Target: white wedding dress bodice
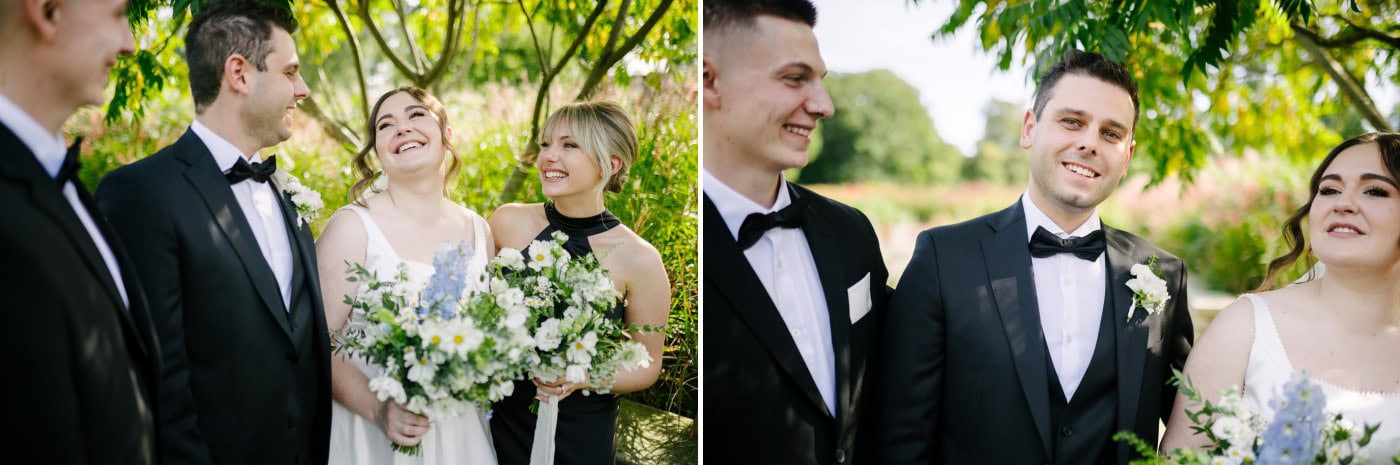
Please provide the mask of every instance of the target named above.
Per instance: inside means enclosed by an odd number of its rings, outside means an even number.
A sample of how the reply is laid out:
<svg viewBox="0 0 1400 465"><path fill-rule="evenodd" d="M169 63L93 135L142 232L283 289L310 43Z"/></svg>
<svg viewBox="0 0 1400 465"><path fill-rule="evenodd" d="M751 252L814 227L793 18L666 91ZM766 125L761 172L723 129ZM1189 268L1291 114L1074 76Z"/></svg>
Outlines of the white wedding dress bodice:
<svg viewBox="0 0 1400 465"><path fill-rule="evenodd" d="M1243 404L1268 420L1274 416L1275 410L1269 406L1269 400L1281 395L1284 385L1293 377L1295 370L1286 352L1268 306L1260 295L1246 294L1254 309L1254 339L1248 361L1243 392ZM1400 454L1400 393L1371 392L1348 389L1314 377L1313 381L1321 387L1326 400L1325 411L1342 414L1343 419L1356 425L1381 423L1380 428L1374 435L1370 444L1358 453L1358 457L1372 464L1390 463L1391 457Z"/></svg>
<svg viewBox="0 0 1400 465"><path fill-rule="evenodd" d="M493 465L497 463L486 416L472 407L463 416L434 422L422 441L420 455L412 457L394 452L384 432L370 420L357 415L337 402L333 402L329 465L379 465L383 464L406 465ZM401 259L366 210L356 205L349 205L336 212L350 211L359 215L367 236L365 268L382 277L397 275L400 262L406 264L410 281L421 287L425 285L435 270L431 264ZM471 215L475 239L471 245L473 253L468 263L467 282L473 284L485 269L490 257L487 249L485 221L473 211ZM351 362L372 379L380 375L381 370L358 357L350 357ZM349 324L363 324L363 321L354 321Z"/></svg>

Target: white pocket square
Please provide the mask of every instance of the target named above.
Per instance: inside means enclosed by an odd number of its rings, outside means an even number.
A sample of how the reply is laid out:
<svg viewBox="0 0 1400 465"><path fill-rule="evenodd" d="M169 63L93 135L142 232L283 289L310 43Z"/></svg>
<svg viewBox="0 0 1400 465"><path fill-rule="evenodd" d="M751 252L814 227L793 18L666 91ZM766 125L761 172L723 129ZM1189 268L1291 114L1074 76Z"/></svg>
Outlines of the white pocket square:
<svg viewBox="0 0 1400 465"><path fill-rule="evenodd" d="M854 324L868 314L872 307L872 303L870 291L870 284L871 277L868 272L862 279L847 289L848 301L851 323Z"/></svg>

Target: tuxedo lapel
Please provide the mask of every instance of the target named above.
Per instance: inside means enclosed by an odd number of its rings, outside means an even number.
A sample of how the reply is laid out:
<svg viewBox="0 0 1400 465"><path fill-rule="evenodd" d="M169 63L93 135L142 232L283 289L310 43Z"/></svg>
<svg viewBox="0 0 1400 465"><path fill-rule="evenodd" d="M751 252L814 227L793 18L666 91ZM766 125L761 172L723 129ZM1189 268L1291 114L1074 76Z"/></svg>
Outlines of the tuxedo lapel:
<svg viewBox="0 0 1400 465"><path fill-rule="evenodd" d="M724 296L736 314L766 347L777 363L809 398L823 411L827 410L826 405L780 314L733 237L718 210L706 195L704 199L704 213L707 218L704 234L706 268L712 271L705 274L705 280L713 282L713 287Z"/></svg>
<svg viewBox="0 0 1400 465"><path fill-rule="evenodd" d="M267 309L287 337L292 338L285 308L276 279L266 259L262 254L251 228L229 185L208 149L192 130L188 130L177 143L176 157L189 166L185 173L186 179L197 191L222 232L234 249L255 289Z"/></svg>
<svg viewBox="0 0 1400 465"><path fill-rule="evenodd" d="M835 362L835 377L837 384L837 412L831 412L838 422L843 421L841 413L848 412L851 406L852 376L848 375L854 368L850 362L864 357L854 357L850 343L851 326L849 300L846 295L846 278L844 274L845 267L841 255L840 239L834 230L834 226L823 218L814 203L808 201L803 216L802 228L818 272L827 307ZM802 195L798 190L789 188L794 202Z"/></svg>
<svg viewBox="0 0 1400 465"><path fill-rule="evenodd" d="M301 220L284 189L275 180L270 182L275 194L282 217L283 227L287 230L288 241L296 260L294 260L292 284L294 288L301 282L311 262L307 255L309 247L303 240Z"/></svg>
<svg viewBox="0 0 1400 465"><path fill-rule="evenodd" d="M7 127L0 125L0 147L6 147L11 154L0 169L1 174L27 184L31 199L40 210L57 224L69 241L76 249L88 271L98 278L106 294L116 308L126 308L112 276L87 229L82 224L72 206L63 195L62 188L44 170L31 150ZM96 220L101 217L97 210L89 208L89 214ZM75 187L79 190L81 201L82 186L75 181Z"/></svg>
<svg viewBox="0 0 1400 465"><path fill-rule="evenodd" d="M75 182L75 186L79 198L83 206L87 209L100 233L107 242L117 263L118 270L122 273L127 289L128 302L127 311L120 312L120 319L125 327L130 331L144 357L150 353L150 349L143 340L148 336L138 330L131 313L144 310L144 299L136 283L137 276L128 263L122 246L116 235L110 228L93 201L85 186ZM112 292L116 292L114 280L110 278L103 283L113 286ZM119 294L115 297L120 298Z"/></svg>
<svg viewBox="0 0 1400 465"><path fill-rule="evenodd" d="M1131 430L1135 426L1147 354L1148 321L1135 316L1130 322L1126 317L1132 304L1132 292L1125 284L1132 278L1130 270L1134 263L1134 246L1121 231L1104 226L1107 244L1108 278L1105 297L1112 300L1111 309L1116 313L1111 320L1120 328L1116 348L1117 358L1118 430ZM1126 462L1128 447L1118 447L1119 462ZM1142 311L1133 309L1136 314Z"/></svg>
<svg viewBox="0 0 1400 465"><path fill-rule="evenodd" d="M1047 456L1052 456L1050 436L1051 423L1048 384L1047 354L1040 319L1022 204L1018 202L1011 207L989 218L988 223L993 232L982 239L983 258L987 266L989 282L1012 353L1013 362L1034 421Z"/></svg>

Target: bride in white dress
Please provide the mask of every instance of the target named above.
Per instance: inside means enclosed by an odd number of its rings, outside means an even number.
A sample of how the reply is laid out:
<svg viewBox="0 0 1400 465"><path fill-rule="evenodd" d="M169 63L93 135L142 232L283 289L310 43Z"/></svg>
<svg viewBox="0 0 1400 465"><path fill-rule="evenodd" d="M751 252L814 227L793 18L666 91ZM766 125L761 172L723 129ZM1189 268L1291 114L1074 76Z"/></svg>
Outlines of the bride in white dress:
<svg viewBox="0 0 1400 465"><path fill-rule="evenodd" d="M1372 464L1387 463L1400 452L1400 364L1394 361L1400 350L1400 183L1400 134L1369 134L1346 140L1328 155L1311 179L1311 198L1284 226L1292 251L1271 263L1266 284L1300 257L1311 241L1311 251L1326 267L1326 273L1314 280L1258 294L1249 294L1229 306L1212 322L1187 360L1185 372L1207 398L1218 399L1220 392L1231 385L1242 386L1244 405L1268 419L1275 414L1268 401L1281 395L1283 384L1299 372L1308 372L1324 393L1327 411L1337 413L1356 425L1381 423L1370 444L1357 455ZM1194 436L1184 410L1185 399L1178 394L1161 449L1205 446L1205 436ZM1307 238L1303 238L1302 227L1308 228Z"/></svg>
<svg viewBox="0 0 1400 465"><path fill-rule="evenodd" d="M412 281L422 286L433 273L432 255L444 242L463 241L473 252L466 275L470 284L484 271L495 246L485 221L477 214L445 198L445 184L456 174L460 163L450 148L451 133L442 104L424 90L405 86L385 94L374 106L368 146L357 155L354 165L359 178L350 195L359 200L335 213L316 244L329 328L333 333L346 325L351 313L342 296L356 293L358 284L347 282L347 263L359 263L381 276L392 276L404 262ZM378 375L380 370L359 359L339 354L332 356L332 388L334 400L328 463L361 465L404 464L446 465L451 464L495 465L496 460L484 412L472 409L464 416L432 423L391 400L382 402L369 390L368 380ZM388 183L382 188L370 189L378 177L370 165L371 154L377 160ZM415 457L393 452L391 442L404 446L421 445L421 453Z"/></svg>

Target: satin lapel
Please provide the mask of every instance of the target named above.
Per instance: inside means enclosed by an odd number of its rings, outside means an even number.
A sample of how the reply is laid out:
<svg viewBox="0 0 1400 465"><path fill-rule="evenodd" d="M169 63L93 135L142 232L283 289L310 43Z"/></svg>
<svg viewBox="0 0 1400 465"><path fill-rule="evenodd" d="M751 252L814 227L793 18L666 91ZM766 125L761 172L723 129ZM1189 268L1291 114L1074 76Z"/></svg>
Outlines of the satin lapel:
<svg viewBox="0 0 1400 465"><path fill-rule="evenodd" d="M852 371L861 367L852 366L852 360L864 360L854 353L850 343L851 326L849 300L846 293L847 279L844 272L846 268L841 255L840 238L834 229L833 225L823 218L814 203L808 202L803 217L802 228L818 272L827 306L833 350L835 357L835 374L838 412L832 412L839 424L851 407ZM802 194L796 189L790 189L794 202Z"/></svg>
<svg viewBox="0 0 1400 465"><path fill-rule="evenodd" d="M1108 298L1112 299L1112 308L1117 314L1112 317L1119 330L1116 350L1117 358L1118 430L1132 430L1136 420L1147 353L1148 326L1144 319L1145 311L1133 309L1134 317L1128 322L1127 313L1132 304L1132 294L1126 283L1131 277L1130 269L1134 264L1134 246L1121 231L1104 226L1107 243L1108 279L1107 286ZM1126 446L1118 447L1119 461L1125 463L1128 450Z"/></svg>
<svg viewBox="0 0 1400 465"><path fill-rule="evenodd" d="M113 279L92 238L63 194L62 190L44 170L31 150L7 127L0 125L0 147L5 147L6 156L0 174L27 184L31 201L62 230L69 241L77 251L88 271L100 281L104 290L115 307L119 309L125 308ZM95 220L101 217L95 209L89 209L89 213ZM82 187L75 182L75 189Z"/></svg>
<svg viewBox="0 0 1400 465"><path fill-rule="evenodd" d="M262 254L252 230L233 193L206 146L192 131L187 131L176 144L181 145L176 156L189 165L184 176L200 195L204 203L243 264L246 273L269 313L290 340L291 333L287 315L276 279L266 259Z"/></svg>
<svg viewBox="0 0 1400 465"><path fill-rule="evenodd" d="M989 275L989 282L1012 353L1013 362L1047 456L1051 456L1050 407L1045 346L1034 283L1023 209L1019 202L1010 208L999 213L990 219L988 224L994 232L982 238L982 251Z"/></svg>
<svg viewBox="0 0 1400 465"><path fill-rule="evenodd" d="M312 262L308 256L308 246L303 239L303 224L288 196L281 186L275 180L271 182L283 220L283 226L287 232L290 246L293 254L297 258L294 262L292 287L296 288L302 280L306 278L307 270Z"/></svg>
<svg viewBox="0 0 1400 465"><path fill-rule="evenodd" d="M104 217L95 212L99 212L89 193L81 183L74 183L80 201L93 217L94 224L107 242L117 263L118 270L121 272L128 291L128 304L125 311L120 312L120 319L136 340L137 346L142 352L143 357L149 354L149 349L143 340L145 336L138 329L130 313L144 310L144 301L137 286L133 286L137 277L132 269L128 265L122 245L108 225Z"/></svg>
<svg viewBox="0 0 1400 465"><path fill-rule="evenodd" d="M706 268L711 271L704 274L708 289L714 289L725 298L736 314L766 347L781 369L786 372L814 404L823 411L827 410L825 403L778 311L732 235L720 214L709 198L704 197L704 206L706 218L704 236Z"/></svg>

